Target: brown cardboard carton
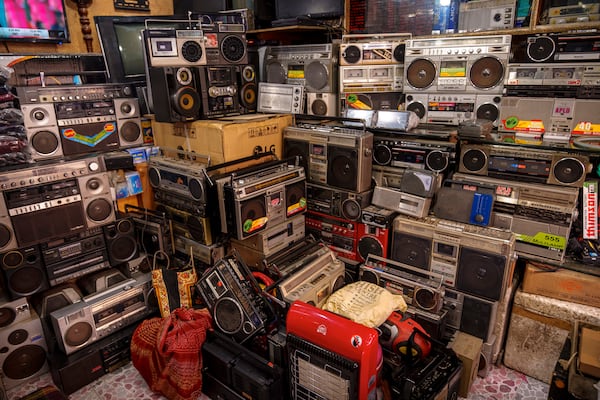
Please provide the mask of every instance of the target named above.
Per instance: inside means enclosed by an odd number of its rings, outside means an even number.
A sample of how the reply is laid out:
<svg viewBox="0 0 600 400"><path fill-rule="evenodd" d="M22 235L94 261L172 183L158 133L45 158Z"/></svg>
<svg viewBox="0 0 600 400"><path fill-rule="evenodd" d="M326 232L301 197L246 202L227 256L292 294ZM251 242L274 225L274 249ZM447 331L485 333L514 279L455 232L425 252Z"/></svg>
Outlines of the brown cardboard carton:
<svg viewBox="0 0 600 400"><path fill-rule="evenodd" d="M467 397L471 386L477 376L482 348L483 344L483 340L474 336L458 331L454 339L450 344L450 348L455 351L455 352L463 364L463 369L461 373L460 384L458 394L462 397Z"/></svg>
<svg viewBox="0 0 600 400"><path fill-rule="evenodd" d="M595 378L600 378L600 331L584 327L581 330L579 346L579 371Z"/></svg>
<svg viewBox="0 0 600 400"><path fill-rule="evenodd" d="M536 294L557 299L596 307L600 307L600 277L566 269L552 267L548 269L540 268L534 263L528 262L526 266L522 286L522 290L527 293Z"/></svg>

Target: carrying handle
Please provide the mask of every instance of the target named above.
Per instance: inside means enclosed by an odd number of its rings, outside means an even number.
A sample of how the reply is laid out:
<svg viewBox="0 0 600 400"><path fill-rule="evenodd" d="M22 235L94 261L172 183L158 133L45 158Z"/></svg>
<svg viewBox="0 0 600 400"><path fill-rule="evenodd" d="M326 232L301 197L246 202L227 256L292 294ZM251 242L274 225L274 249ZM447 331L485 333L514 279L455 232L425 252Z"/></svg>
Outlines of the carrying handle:
<svg viewBox="0 0 600 400"><path fill-rule="evenodd" d="M366 122L364 119L344 117L342 116L333 116L321 117L313 115L307 114L294 114L293 116L295 120L293 125L298 125L298 121L318 121L313 123L309 122L304 122L305 124L310 125L314 125L315 128L322 127L328 127L328 125L321 125L325 121L335 121L343 123L344 122L349 122L362 125L362 130L365 131L366 129ZM339 127L339 124L332 127Z"/></svg>
<svg viewBox="0 0 600 400"><path fill-rule="evenodd" d="M413 272L420 275L426 275L430 277L433 281L438 281L439 285L443 284L444 279L443 275L430 271L418 268L407 264L401 263L397 261L388 259L369 253L366 259L364 264L368 266L375 267L379 265L386 264L390 264L397 268L398 270L406 272L408 271ZM379 261L379 263L371 261L373 260Z"/></svg>

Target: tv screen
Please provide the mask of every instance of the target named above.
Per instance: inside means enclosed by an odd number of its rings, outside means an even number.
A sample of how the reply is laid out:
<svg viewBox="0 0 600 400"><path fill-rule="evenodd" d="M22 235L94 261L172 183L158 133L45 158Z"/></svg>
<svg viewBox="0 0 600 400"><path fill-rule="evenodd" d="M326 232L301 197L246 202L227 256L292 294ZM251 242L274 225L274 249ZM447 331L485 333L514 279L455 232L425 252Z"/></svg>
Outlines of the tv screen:
<svg viewBox="0 0 600 400"><path fill-rule="evenodd" d="M276 15L277 19L285 19L301 17L318 18L336 18L344 15L344 0L306 0L300 1L280 0L276 0Z"/></svg>
<svg viewBox="0 0 600 400"><path fill-rule="evenodd" d="M0 0L0 40L8 40L34 42L45 42L56 43L69 42L69 38L65 12L64 0Z"/></svg>

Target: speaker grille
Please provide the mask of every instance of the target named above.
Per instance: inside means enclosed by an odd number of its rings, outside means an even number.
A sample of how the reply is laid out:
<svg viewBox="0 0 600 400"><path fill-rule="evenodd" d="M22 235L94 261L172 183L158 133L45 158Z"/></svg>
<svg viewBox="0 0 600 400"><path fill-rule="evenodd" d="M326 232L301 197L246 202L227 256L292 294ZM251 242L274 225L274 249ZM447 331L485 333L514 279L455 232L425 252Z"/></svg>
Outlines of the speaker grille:
<svg viewBox="0 0 600 400"><path fill-rule="evenodd" d="M122 125L121 125L119 133L121 138L126 142L134 142L138 140L141 134L141 129L138 123L131 121L127 121Z"/></svg>
<svg viewBox="0 0 600 400"><path fill-rule="evenodd" d="M328 159L327 184L333 186L349 190L356 190L357 186L358 172L357 168L358 158L358 154L355 148L347 149L329 146L328 151L330 151Z"/></svg>
<svg viewBox="0 0 600 400"><path fill-rule="evenodd" d="M430 61L426 59L415 59L408 67L406 75L408 83L413 87L423 89L431 85L435 79L436 73L436 68L434 64Z"/></svg>
<svg viewBox="0 0 600 400"><path fill-rule="evenodd" d="M88 205L86 211L87 216L92 220L98 222L105 220L112 214L112 204L107 200L103 198L99 198L91 201Z"/></svg>
<svg viewBox="0 0 600 400"><path fill-rule="evenodd" d="M430 259L432 247L432 239L422 238L409 235L405 235L398 232L394 232L394 236L392 250L392 258L393 260L419 268L429 270L430 264Z"/></svg>
<svg viewBox="0 0 600 400"><path fill-rule="evenodd" d="M64 336L64 341L68 346L75 347L79 346L87 342L91 338L93 329L88 322L79 321L81 322L77 322L68 328Z"/></svg>
<svg viewBox="0 0 600 400"><path fill-rule="evenodd" d="M245 54L245 49L246 45L240 36L230 35L224 38L221 43L221 51L223 58L230 62L240 62L243 58Z"/></svg>
<svg viewBox="0 0 600 400"><path fill-rule="evenodd" d="M3 362L2 369L6 377L16 380L24 379L29 377L40 371L45 364L46 360L46 351L42 347L35 345L26 345L21 347L20 347L9 354Z"/></svg>
<svg viewBox="0 0 600 400"><path fill-rule="evenodd" d="M234 334L240 331L242 328L244 320L244 315L241 307L238 302L231 298L221 298L214 306L214 319L219 328L225 333L230 334Z"/></svg>
<svg viewBox="0 0 600 400"><path fill-rule="evenodd" d="M491 254L474 249L469 248L462 246L460 252L458 262L456 287L464 292L494 300L499 300L501 296L504 283L504 274L506 266L506 257L502 255Z"/></svg>
<svg viewBox="0 0 600 400"><path fill-rule="evenodd" d="M47 130L42 130L35 133L30 139L30 143L34 150L39 153L43 155L48 155L54 153L58 149L59 145L59 140L57 136L54 132Z"/></svg>
<svg viewBox="0 0 600 400"><path fill-rule="evenodd" d="M46 279L45 275L40 267L31 267L21 267L17 269L17 271L11 274L8 283L10 290L15 293L22 296L27 296L36 292L40 289L46 286Z"/></svg>

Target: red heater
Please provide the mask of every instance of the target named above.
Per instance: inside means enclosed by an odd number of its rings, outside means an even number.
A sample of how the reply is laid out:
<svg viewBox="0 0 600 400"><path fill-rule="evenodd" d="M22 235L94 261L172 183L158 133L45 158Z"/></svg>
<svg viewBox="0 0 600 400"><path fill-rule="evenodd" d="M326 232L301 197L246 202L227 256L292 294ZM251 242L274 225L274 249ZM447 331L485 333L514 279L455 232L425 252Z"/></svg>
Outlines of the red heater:
<svg viewBox="0 0 600 400"><path fill-rule="evenodd" d="M286 318L291 398L300 400L325 398L333 400L346 399L368 400L376 398L377 377L382 361L382 354L378 339L377 331L330 312L325 311L303 302L296 301L291 305Z"/></svg>

